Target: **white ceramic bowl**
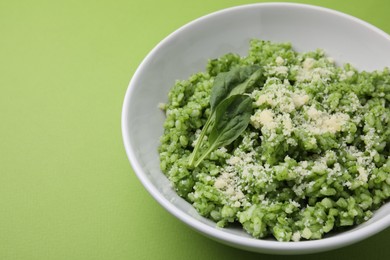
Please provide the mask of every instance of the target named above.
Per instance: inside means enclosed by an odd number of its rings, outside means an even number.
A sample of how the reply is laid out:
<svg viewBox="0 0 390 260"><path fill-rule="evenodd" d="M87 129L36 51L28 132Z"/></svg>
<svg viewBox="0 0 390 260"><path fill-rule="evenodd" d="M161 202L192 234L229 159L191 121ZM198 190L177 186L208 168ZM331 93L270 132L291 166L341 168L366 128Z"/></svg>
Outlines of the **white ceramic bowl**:
<svg viewBox="0 0 390 260"><path fill-rule="evenodd" d="M161 41L146 57L136 71L129 85L124 101L122 115L122 132L127 155L135 172L142 183L152 196L167 210L176 217L194 229L213 239L232 246L252 251L277 254L298 254L318 252L337 248L354 243L370 236L390 226L390 202L380 208L369 221L350 230L320 240L296 242L280 242L273 240L254 239L240 229L227 228L223 229L216 228L215 223L198 215L191 205L178 196L171 188L170 184L159 168L159 159L157 149L163 130L164 115L158 108L158 103L167 101L167 93L177 79L185 79L192 74L204 70L207 60L231 52L246 55L249 48L249 39L256 38L280 42L289 41L297 51L307 51L321 48L339 64L349 62L359 69L369 70L380 69L386 66L390 67L390 36L370 24L340 12L308 5L280 3L266 3L240 6L223 10L200 18L182 27Z"/></svg>

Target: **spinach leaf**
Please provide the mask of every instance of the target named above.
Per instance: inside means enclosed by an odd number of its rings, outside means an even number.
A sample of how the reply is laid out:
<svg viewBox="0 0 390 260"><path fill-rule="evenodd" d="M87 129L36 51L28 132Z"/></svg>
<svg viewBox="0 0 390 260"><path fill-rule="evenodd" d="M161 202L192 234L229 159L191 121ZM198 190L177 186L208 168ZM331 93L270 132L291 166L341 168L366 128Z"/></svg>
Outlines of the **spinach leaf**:
<svg viewBox="0 0 390 260"><path fill-rule="evenodd" d="M262 69L258 69L246 80L240 84L234 87L231 91L229 95L229 96L233 95L242 94L249 92L250 92L254 89L255 85L259 83L263 75L263 71Z"/></svg>
<svg viewBox="0 0 390 260"><path fill-rule="evenodd" d="M214 80L213 86L211 91L210 100L210 105L211 113L202 130L192 153L189 158L189 165L193 166L198 152L201 146L206 133L208 132L209 128L215 120L215 116L216 110L219 104L223 101L229 97L233 95L242 94L253 88L260 79L263 74L263 72L258 65L253 65L249 66L233 68L232 70L218 74Z"/></svg>
<svg viewBox="0 0 390 260"><path fill-rule="evenodd" d="M194 149L189 157L189 166L193 166L195 162L196 156L201 145L203 141L204 137L210 126L213 122L216 114L212 113L211 114L203 127L199 137L198 138L195 145Z"/></svg>
<svg viewBox="0 0 390 260"><path fill-rule="evenodd" d="M228 72L221 73L217 75L214 81L210 97L210 102L211 112L214 112L219 103L228 97L231 93L231 92L235 90L235 94L241 94L245 93L248 83L251 83L253 86L253 80L256 80L257 78L253 79L249 82L247 79L251 77L254 72L259 71L260 67L257 65L252 65L254 66L249 66L234 68ZM241 87L236 90L234 89L239 86Z"/></svg>
<svg viewBox="0 0 390 260"><path fill-rule="evenodd" d="M207 150L196 162L194 166L197 167L204 158L208 156L211 152L220 147L228 145L234 141L247 127L249 123L252 110L252 102L249 96L238 94L240 95L233 95L227 98L220 103L216 109L215 116L215 121L208 140L209 146Z"/></svg>

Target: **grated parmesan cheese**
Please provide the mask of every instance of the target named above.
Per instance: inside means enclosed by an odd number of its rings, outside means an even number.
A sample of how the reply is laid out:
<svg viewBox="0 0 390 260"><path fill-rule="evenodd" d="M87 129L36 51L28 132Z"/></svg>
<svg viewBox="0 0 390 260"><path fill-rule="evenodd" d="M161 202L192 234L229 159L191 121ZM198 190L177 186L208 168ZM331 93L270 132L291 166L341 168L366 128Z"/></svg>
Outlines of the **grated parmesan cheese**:
<svg viewBox="0 0 390 260"><path fill-rule="evenodd" d="M284 59L282 57L278 56L275 61L278 66L279 64L279 66L284 64Z"/></svg>

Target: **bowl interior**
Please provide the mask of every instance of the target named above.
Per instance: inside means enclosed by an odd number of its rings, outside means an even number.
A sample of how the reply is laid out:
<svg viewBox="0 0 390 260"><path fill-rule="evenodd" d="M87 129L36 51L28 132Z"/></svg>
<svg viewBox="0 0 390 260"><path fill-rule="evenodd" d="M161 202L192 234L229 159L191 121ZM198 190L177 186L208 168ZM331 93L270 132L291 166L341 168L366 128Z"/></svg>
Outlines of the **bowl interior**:
<svg viewBox="0 0 390 260"><path fill-rule="evenodd" d="M177 79L186 79L189 75L204 70L207 60L231 52L246 56L250 39L256 38L278 42L291 42L296 51L307 51L321 48L340 65L347 62L361 70L381 69L386 66L390 67L390 37L378 29L355 18L327 9L304 5L292 4L277 4L256 4L227 9L201 18L181 28L169 36L153 49L139 67L132 79L125 99L122 118L122 128L126 150L134 170L143 184L159 203L177 217L197 230L225 243L254 251L272 253L308 253L321 251L338 247L358 241L383 229L390 225L390 203L380 209L370 221L349 231L322 240L293 243L281 243L274 241L254 240L241 230L232 228L216 229L214 223L199 216L195 210L175 193L160 169L157 149L163 130L164 114L158 109L158 104L167 101L167 93Z"/></svg>

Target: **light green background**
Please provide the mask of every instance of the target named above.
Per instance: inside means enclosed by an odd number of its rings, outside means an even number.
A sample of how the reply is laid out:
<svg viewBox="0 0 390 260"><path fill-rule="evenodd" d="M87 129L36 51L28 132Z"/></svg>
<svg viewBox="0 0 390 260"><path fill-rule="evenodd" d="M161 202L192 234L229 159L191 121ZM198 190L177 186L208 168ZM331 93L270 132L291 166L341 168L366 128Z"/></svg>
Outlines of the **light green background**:
<svg viewBox="0 0 390 260"><path fill-rule="evenodd" d="M120 125L121 106L128 83L137 67L148 52L162 39L177 28L194 19L217 10L254 1L180 0L152 1L146 0L106 1L93 0L79 1L12 1L0 0L0 259L237 259L286 259L286 257L255 254L228 247L203 237L174 218L155 202L143 187L131 170L122 143ZM390 228L353 246L321 254L305 256L294 256L290 259L390 259ZM390 1L360 1L300 1L336 9L363 19L390 33Z"/></svg>

